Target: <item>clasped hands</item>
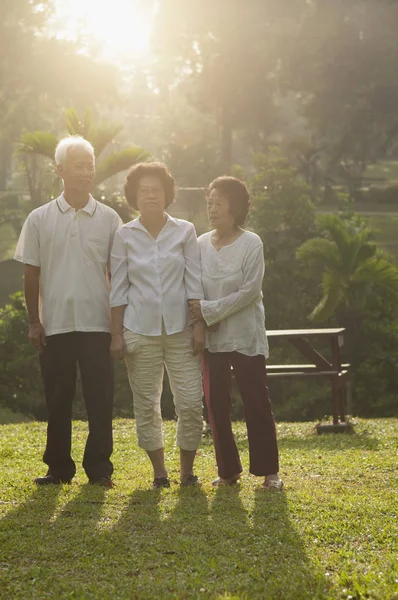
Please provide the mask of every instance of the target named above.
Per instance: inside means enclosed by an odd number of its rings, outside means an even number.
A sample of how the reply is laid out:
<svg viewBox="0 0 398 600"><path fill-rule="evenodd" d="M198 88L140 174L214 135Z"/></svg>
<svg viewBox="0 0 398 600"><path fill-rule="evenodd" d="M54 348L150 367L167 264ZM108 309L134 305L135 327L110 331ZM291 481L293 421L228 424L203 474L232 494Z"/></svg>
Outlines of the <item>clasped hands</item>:
<svg viewBox="0 0 398 600"><path fill-rule="evenodd" d="M202 322L206 327L207 331L213 332L218 330L219 326L219 322L214 324L215 325L207 326L204 319L201 308L201 301L197 299L188 301L190 316L193 323Z"/></svg>

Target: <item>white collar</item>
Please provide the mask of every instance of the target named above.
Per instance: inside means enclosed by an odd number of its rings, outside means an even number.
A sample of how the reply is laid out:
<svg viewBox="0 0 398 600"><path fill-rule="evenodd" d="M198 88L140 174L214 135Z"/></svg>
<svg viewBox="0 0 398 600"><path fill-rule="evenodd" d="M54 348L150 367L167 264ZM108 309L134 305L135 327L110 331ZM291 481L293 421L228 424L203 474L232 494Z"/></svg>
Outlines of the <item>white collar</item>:
<svg viewBox="0 0 398 600"><path fill-rule="evenodd" d="M90 193L89 199L85 206L80 210L82 210L91 216L93 215L96 209L96 205L97 205L96 201ZM56 200L58 206L60 210L64 213L73 208L67 201L63 192Z"/></svg>
<svg viewBox="0 0 398 600"><path fill-rule="evenodd" d="M147 231L145 227L141 224L140 217L138 217L133 220L126 225L130 227L131 228L137 228L142 230ZM169 222L179 225L179 223L177 219L168 214L168 213L164 212L164 213L166 217L166 221L165 225Z"/></svg>

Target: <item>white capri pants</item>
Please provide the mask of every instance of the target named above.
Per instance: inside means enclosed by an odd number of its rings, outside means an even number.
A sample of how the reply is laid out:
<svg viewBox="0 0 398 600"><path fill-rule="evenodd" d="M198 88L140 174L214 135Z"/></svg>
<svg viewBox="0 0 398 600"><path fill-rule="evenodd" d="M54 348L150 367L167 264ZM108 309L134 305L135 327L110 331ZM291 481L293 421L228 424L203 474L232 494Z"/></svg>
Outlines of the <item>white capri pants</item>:
<svg viewBox="0 0 398 600"><path fill-rule="evenodd" d="M200 443L203 428L202 413L202 381L200 357L193 355L190 330L168 335L164 332L159 336L146 336L124 329L124 340L126 348L125 360L130 384L132 390L138 443L141 448L151 451L164 447L163 426L161 411L161 398L164 369L165 364L168 374L177 417L177 427L176 444L182 450L195 451Z"/></svg>

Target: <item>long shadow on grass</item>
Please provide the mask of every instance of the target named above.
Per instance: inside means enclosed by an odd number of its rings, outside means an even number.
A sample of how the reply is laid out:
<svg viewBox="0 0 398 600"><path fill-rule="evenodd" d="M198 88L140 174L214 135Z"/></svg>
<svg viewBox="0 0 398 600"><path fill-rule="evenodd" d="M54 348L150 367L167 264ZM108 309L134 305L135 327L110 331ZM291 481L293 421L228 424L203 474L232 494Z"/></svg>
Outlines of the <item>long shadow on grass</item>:
<svg viewBox="0 0 398 600"><path fill-rule="evenodd" d="M79 584L85 581L84 572L87 565L91 565L93 558L96 554L96 541L99 534L97 528L105 498L106 491L102 488L86 484L81 487L76 495L57 511L57 497L61 490L61 486L47 486L36 490L27 502L7 515L0 523L0 545L13 569L11 586L28 585L30 581L35 582L29 597L41 597L49 588L56 595L69 594L71 583L81 587L80 593L84 594L84 587Z"/></svg>
<svg viewBox="0 0 398 600"><path fill-rule="evenodd" d="M56 513L58 487L37 490L26 503L5 517L0 524L2 542L9 535L11 541L5 551L9 553L10 579L9 598L20 580L35 580L35 592L31 598L39 598L41 590L51 589L59 597L65 597L72 590L78 597L115 598L214 598L227 593L253 599L274 598L293 599L318 598L325 584L309 561L300 539L289 517L286 494L260 491L244 496L244 488L219 488L207 496L201 488L158 491L134 490L119 515L119 500L101 488L86 485ZM104 501L114 526L109 529L102 513ZM25 566L22 557L27 556Z"/></svg>
<svg viewBox="0 0 398 600"><path fill-rule="evenodd" d="M35 562L38 570L45 560L45 557L49 534L52 525L51 520L55 512L57 501L61 488L57 486L49 486L44 489L40 488L35 488L31 496L16 508L8 512L0 521L0 559L2 579L2 584L0 595L5 598L13 598L13 584L19 585L18 581L24 577L33 578L31 557L35 556Z"/></svg>
<svg viewBox="0 0 398 600"><path fill-rule="evenodd" d="M218 488L211 506L211 523L208 544L213 564L213 581L210 590L217 593L226 592L233 594L250 591L249 598L317 598L323 585L322 579L309 561L302 543L289 518L287 499L284 492L276 493L259 490L254 493L254 504L245 509L240 497L242 492L237 488Z"/></svg>
<svg viewBox="0 0 398 600"><path fill-rule="evenodd" d="M176 492L177 496L171 492L135 491L116 526L103 536L101 551L110 557L113 549L120 558L114 572L119 580L116 596L122 598L195 598L201 596L211 598L224 594L236 595L242 593L242 597L255 598L313 599L321 597L326 584L307 557L304 547L289 517L287 501L284 493L257 491L246 508L241 498L242 491L237 486L233 488L219 488L208 497L202 489L181 489ZM104 562L103 569L108 569Z"/></svg>

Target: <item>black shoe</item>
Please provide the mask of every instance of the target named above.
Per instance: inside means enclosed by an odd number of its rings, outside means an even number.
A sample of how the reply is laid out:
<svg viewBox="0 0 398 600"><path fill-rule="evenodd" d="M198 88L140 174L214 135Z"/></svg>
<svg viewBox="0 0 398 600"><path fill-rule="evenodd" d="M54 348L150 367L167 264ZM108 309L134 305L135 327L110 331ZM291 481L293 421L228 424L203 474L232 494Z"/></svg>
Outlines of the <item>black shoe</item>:
<svg viewBox="0 0 398 600"><path fill-rule="evenodd" d="M89 480L89 483L93 485L98 485L105 488L113 488L115 485L112 480L108 477L104 477L97 479L93 480Z"/></svg>
<svg viewBox="0 0 398 600"><path fill-rule="evenodd" d="M61 479L60 477L50 474L45 475L47 476L41 477L37 477L34 481L34 483L40 486L47 485L54 485L65 484L65 483L69 484L71 483L71 479L67 480Z"/></svg>
<svg viewBox="0 0 398 600"><path fill-rule="evenodd" d="M154 479L152 487L154 488L152 489L169 488L170 488L170 482L168 478L166 477L159 477Z"/></svg>
<svg viewBox="0 0 398 600"><path fill-rule="evenodd" d="M184 476L180 484L180 486L184 487L193 486L201 486L199 478L195 475L191 474L188 475Z"/></svg>

